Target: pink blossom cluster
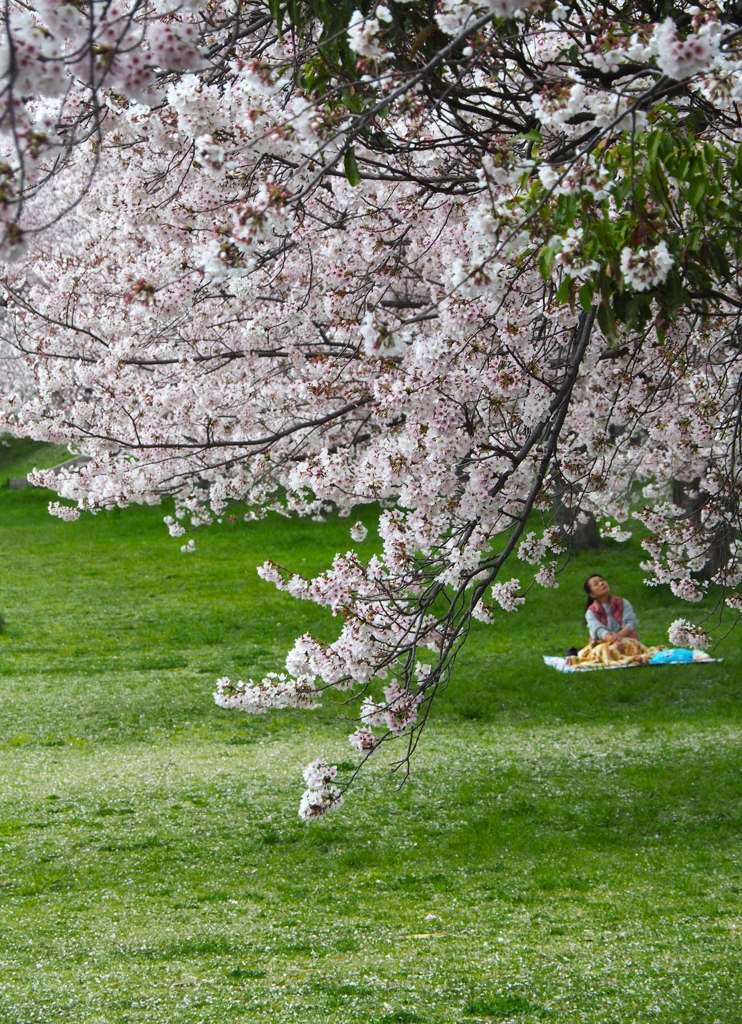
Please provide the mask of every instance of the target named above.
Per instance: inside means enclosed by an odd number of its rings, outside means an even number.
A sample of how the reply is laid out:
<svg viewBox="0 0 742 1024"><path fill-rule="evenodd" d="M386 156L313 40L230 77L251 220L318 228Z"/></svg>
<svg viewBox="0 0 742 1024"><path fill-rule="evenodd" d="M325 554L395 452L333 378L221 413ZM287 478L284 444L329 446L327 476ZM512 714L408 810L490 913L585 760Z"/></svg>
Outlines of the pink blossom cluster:
<svg viewBox="0 0 742 1024"><path fill-rule="evenodd" d="M684 619L677 619L670 626L668 630L668 636L672 646L677 647L704 650L710 646L710 639L702 628Z"/></svg>
<svg viewBox="0 0 742 1024"><path fill-rule="evenodd" d="M641 567L651 574L645 582L653 586L667 583L674 595L686 601L697 603L705 597L710 581L699 579L697 575L706 565L709 554L709 532L702 521L696 521L670 502L660 502L653 508L634 513L635 517L653 532L642 541L642 546L651 556L649 560L641 563ZM740 579L732 579L728 575L736 561L732 555L730 567L719 574L718 582L736 584Z"/></svg>
<svg viewBox="0 0 742 1024"><path fill-rule="evenodd" d="M349 45L359 56L380 59L391 55L384 45L381 38L384 25L392 20L391 11L383 4L379 4L376 9L375 16L364 16L360 10L354 11L349 22L347 37Z"/></svg>
<svg viewBox="0 0 742 1024"><path fill-rule="evenodd" d="M651 249L640 248L633 250L627 247L622 250L621 257L621 270L628 285L635 291L644 291L657 285L665 280L674 263L674 259L667 250L667 245L663 241Z"/></svg>
<svg viewBox="0 0 742 1024"><path fill-rule="evenodd" d="M254 714L259 714L271 709L292 707L313 710L319 707L318 694L313 682L306 677L292 678L283 673L270 672L260 682L255 683L251 679L247 683L240 681L234 684L226 677L217 680L214 700L219 707L242 710Z"/></svg>
<svg viewBox="0 0 742 1024"><path fill-rule="evenodd" d="M493 598L500 606L504 610L510 612L516 610L518 606L525 603L525 598L517 596L520 589L520 581L516 577L507 582L494 584L492 588L492 594Z"/></svg>
<svg viewBox="0 0 742 1024"><path fill-rule="evenodd" d="M622 529L619 524L612 524L608 519L600 526L600 536L604 539L610 539L620 543L624 543L632 538L632 531Z"/></svg>
<svg viewBox="0 0 742 1024"><path fill-rule="evenodd" d="M545 556L547 548L546 540L540 537L533 531L528 533L518 548L518 558L531 564L539 564Z"/></svg>
<svg viewBox="0 0 742 1024"><path fill-rule="evenodd" d="M303 771L304 780L308 788L302 796L299 808L299 817L306 821L315 820L324 816L330 811L338 808L342 805L343 797L340 789L332 783L337 775L337 768L322 761L316 761L307 766Z"/></svg>
<svg viewBox="0 0 742 1024"><path fill-rule="evenodd" d="M705 70L712 64L719 49L720 26L714 22L703 24L698 32L692 31L682 40L678 35L674 20L668 17L654 29L654 41L657 52L657 62L662 71L671 78L679 81L697 74Z"/></svg>
<svg viewBox="0 0 742 1024"><path fill-rule="evenodd" d="M355 750L365 758L372 755L378 748L380 742L369 728L361 726L352 733L349 738L349 742L353 749Z"/></svg>

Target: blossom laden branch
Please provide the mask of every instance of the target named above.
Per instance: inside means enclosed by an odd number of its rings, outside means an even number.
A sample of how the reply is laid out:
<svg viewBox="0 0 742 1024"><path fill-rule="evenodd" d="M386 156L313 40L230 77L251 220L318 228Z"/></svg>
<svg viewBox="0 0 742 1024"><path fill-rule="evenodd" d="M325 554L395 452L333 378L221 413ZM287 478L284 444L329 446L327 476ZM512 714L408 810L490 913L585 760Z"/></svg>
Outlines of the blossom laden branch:
<svg viewBox="0 0 742 1024"><path fill-rule="evenodd" d="M175 511L165 522L174 538L226 515L355 515L348 550L315 578L269 564L260 569L267 583L331 610L340 625L334 642L299 636L282 671L257 680L217 683L219 706L259 713L274 708L313 708L330 692L358 714L349 741L360 767L397 742L394 767L404 776L433 706L475 619L497 628L526 601L532 584L553 588L580 515L594 515L608 541L621 542L633 509L644 524L647 580L690 602L703 602L718 584L725 602L738 609L742 579L736 540L740 524L742 188L742 45L733 13L679 4L656 21L642 10L501 0L441 2L433 13L419 0L370 5L158 2L23 3L4 0L5 89L0 98L0 223L4 303L0 317L6 379L0 403L4 429L72 446L90 461L42 481L59 491L51 512L70 520L89 510L174 498ZM310 765L300 814L314 821L338 805L346 791L327 762ZM361 505L380 506L378 541L358 515ZM672 637L701 643L699 628L679 619ZM554 501L569 499L569 524L555 522Z"/></svg>

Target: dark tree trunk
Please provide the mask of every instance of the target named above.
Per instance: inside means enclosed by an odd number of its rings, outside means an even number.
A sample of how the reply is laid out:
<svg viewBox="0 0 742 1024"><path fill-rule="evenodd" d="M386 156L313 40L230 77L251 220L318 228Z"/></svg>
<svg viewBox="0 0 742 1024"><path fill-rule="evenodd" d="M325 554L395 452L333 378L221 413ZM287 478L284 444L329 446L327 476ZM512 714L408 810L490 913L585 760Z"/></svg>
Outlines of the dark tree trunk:
<svg viewBox="0 0 742 1024"><path fill-rule="evenodd" d="M570 485L563 478L558 477L554 484L553 495L553 524L559 528L562 542L572 550L590 550L600 547L601 543L594 515L590 513L580 513L575 501L576 497ZM578 521L578 514L587 517L587 521L583 523Z"/></svg>
<svg viewBox="0 0 742 1024"><path fill-rule="evenodd" d="M731 546L734 539L734 531L728 522L722 521L715 528L709 539L710 541L707 561L703 568L698 574L699 578L704 580L710 579L724 567L730 559L732 551Z"/></svg>
<svg viewBox="0 0 742 1024"><path fill-rule="evenodd" d="M708 496L699 492L700 478L697 477L689 482L673 478L672 487L672 502L678 507L689 513L690 517L698 524L700 524L700 510Z"/></svg>
<svg viewBox="0 0 742 1024"><path fill-rule="evenodd" d="M734 531L728 522L720 522L708 536L708 548L707 561L701 570L695 574L699 579L706 580L712 578L728 561L731 556L731 546L734 539ZM707 492L699 491L700 478L696 478L690 482L674 479L673 483L672 500L674 504L685 511L689 518L700 528L702 524L701 512L709 496Z"/></svg>

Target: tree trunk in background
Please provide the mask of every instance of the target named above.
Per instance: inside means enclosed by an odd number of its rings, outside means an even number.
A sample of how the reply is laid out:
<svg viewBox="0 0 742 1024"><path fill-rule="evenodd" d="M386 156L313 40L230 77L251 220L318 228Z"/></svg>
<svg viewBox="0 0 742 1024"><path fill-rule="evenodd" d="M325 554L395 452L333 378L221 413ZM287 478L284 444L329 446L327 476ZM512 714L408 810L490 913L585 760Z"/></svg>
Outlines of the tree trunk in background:
<svg viewBox="0 0 742 1024"><path fill-rule="evenodd" d="M553 495L553 522L560 530L560 534L565 544L573 551L590 550L600 547L601 543L594 515L590 513L580 512L580 518L586 518L586 522L577 522L578 512L573 506L573 499L577 498L569 484L561 477L557 477L554 484Z"/></svg>
<svg viewBox="0 0 742 1024"><path fill-rule="evenodd" d="M696 575L701 580L711 579L727 562L731 555L731 546L734 539L734 531L728 523L724 522L718 524L708 536L708 552L706 564ZM675 505L684 510L697 525L701 525L701 510L708 497L707 492L699 492L700 478L691 481L673 480L672 500Z"/></svg>
<svg viewBox="0 0 742 1024"><path fill-rule="evenodd" d="M685 481L673 478L672 487L672 503L689 513L696 523L700 522L698 514L705 500L706 495L699 493L700 478L697 477L690 481Z"/></svg>
<svg viewBox="0 0 742 1024"><path fill-rule="evenodd" d="M699 574L701 579L710 579L726 564L731 556L731 546L734 539L734 532L728 523L722 522L716 528L711 538L708 561Z"/></svg>

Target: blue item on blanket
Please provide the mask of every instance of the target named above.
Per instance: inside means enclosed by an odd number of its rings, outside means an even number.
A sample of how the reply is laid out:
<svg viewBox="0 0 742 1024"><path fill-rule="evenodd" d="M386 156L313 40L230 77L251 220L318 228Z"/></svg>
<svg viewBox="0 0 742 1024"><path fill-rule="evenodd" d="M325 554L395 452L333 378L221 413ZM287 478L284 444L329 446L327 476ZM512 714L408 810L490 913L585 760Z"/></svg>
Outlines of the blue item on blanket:
<svg viewBox="0 0 742 1024"><path fill-rule="evenodd" d="M659 651L654 654L647 665L696 664L707 664L724 660L712 658L704 652L678 648L670 650ZM543 655L543 659L546 664L560 672L570 673L583 671L608 670L623 668L642 667L638 665L589 665L575 666L568 663L569 659L564 657Z"/></svg>
<svg viewBox="0 0 742 1024"><path fill-rule="evenodd" d="M694 651L687 649L678 648L674 649L659 651L652 656L649 662L650 665L655 665L679 663L689 663L694 661Z"/></svg>

